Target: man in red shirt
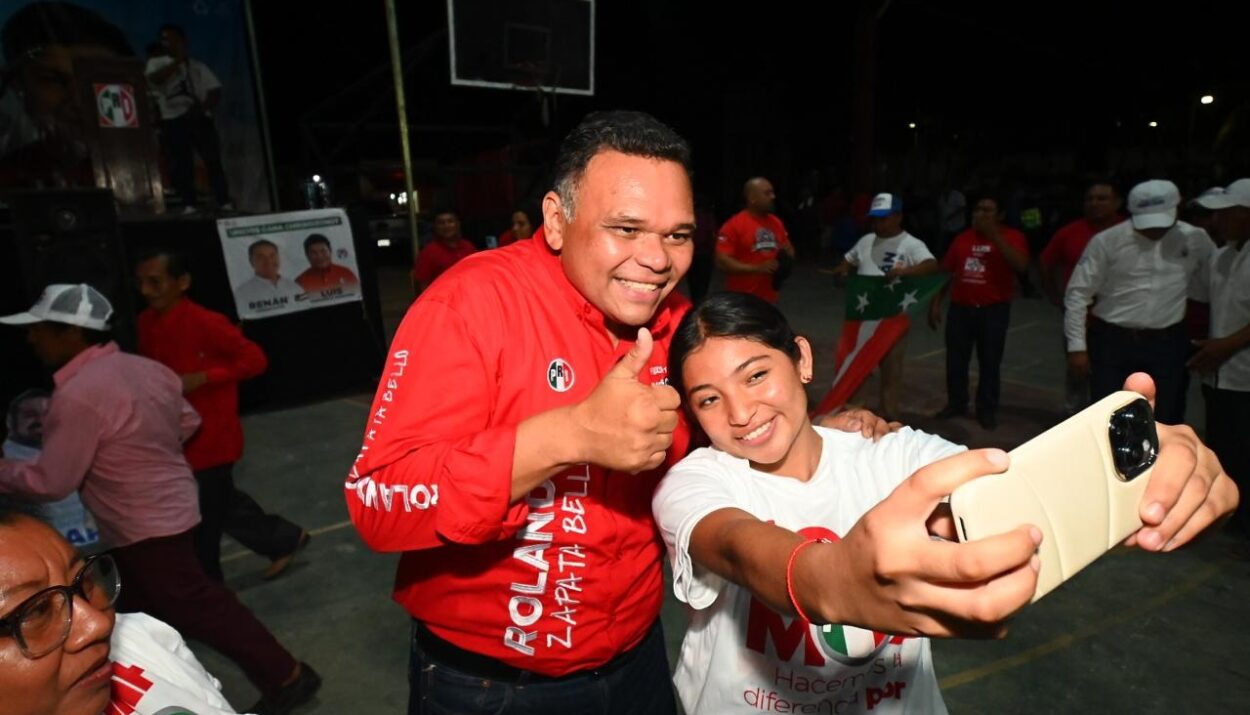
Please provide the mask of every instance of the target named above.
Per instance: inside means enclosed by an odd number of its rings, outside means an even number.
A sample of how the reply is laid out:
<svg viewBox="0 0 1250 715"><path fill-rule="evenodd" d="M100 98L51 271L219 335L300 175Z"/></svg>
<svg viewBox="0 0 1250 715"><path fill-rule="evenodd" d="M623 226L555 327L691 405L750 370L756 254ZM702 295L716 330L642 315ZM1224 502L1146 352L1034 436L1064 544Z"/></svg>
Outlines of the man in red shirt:
<svg viewBox="0 0 1250 715"><path fill-rule="evenodd" d="M1039 256L1044 288L1052 303L1062 308L1064 292L1078 261L1094 235L1121 222L1123 218L1119 213L1122 202L1117 190L1110 182L1100 181L1090 185L1084 194L1083 217L1063 226L1055 234ZM1089 374L1067 370L1065 382L1065 412L1071 416L1089 404ZM1063 347L1065 364L1067 347L1066 339Z"/></svg>
<svg viewBox="0 0 1250 715"><path fill-rule="evenodd" d="M763 177L756 177L747 181L744 187L745 208L726 222L719 231L716 249L716 263L727 274L725 284L726 290L750 293L775 304L779 296L773 280L779 266L778 255L783 252L793 259L795 252L784 226L774 213L775 193L771 183Z"/></svg>
<svg viewBox="0 0 1250 715"><path fill-rule="evenodd" d="M345 293L355 293L360 280L350 269L333 263L333 253L332 246L328 238L321 234L310 234L303 243L305 254L311 266L295 278L296 283L307 293L338 290Z"/></svg>
<svg viewBox="0 0 1250 715"><path fill-rule="evenodd" d="M947 404L935 417L943 419L966 414L968 399L968 371L972 353L976 349L979 373L976 397L976 415L983 428L991 430L997 427L996 415L1000 394L1000 368L1015 288L1015 274L1026 269L1028 264L1027 240L1024 234L1003 224L1002 204L995 197L983 196L974 204L972 227L956 236L942 261L943 268L953 276L935 297L930 306L929 323L935 330L941 321L941 303L948 289L951 297L945 334L947 352L946 361Z"/></svg>
<svg viewBox="0 0 1250 715"><path fill-rule="evenodd" d="M223 530L251 550L272 560L264 576L274 578L289 566L296 551L308 542L308 532L280 516L268 514L248 495L234 487L233 467L243 454L243 432L238 413L238 383L263 373L268 363L260 347L249 340L225 316L198 305L185 295L192 278L181 254L160 248L144 254L135 267L135 277L148 306L138 317L139 353L165 365L180 376L186 398L203 419L200 430L184 444L186 457L196 478L202 520L193 533L195 551L206 573L221 582L220 545Z"/></svg>
<svg viewBox="0 0 1250 715"><path fill-rule="evenodd" d="M450 210L442 210L435 215L434 226L434 238L420 252L414 264L413 277L415 291L419 296L439 276L463 258L476 252L475 246L461 236L459 219L456 213Z"/></svg>

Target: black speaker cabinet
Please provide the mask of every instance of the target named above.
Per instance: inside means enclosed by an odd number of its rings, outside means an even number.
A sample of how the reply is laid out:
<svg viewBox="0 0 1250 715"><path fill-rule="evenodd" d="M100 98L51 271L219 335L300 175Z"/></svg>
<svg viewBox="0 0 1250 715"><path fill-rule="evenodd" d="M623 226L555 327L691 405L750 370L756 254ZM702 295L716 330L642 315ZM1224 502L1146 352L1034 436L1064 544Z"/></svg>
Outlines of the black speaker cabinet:
<svg viewBox="0 0 1250 715"><path fill-rule="evenodd" d="M5 305L5 313L25 309L35 301L46 285L54 283L88 283L108 297L114 308L114 331L124 347L133 347L133 316L132 293L127 282L126 258L119 237L116 208L112 192L104 189L20 190L6 193L2 198L9 208L9 229L5 232L11 245L5 252L15 259L4 272L20 291L8 291L5 304L20 298L20 305Z"/></svg>

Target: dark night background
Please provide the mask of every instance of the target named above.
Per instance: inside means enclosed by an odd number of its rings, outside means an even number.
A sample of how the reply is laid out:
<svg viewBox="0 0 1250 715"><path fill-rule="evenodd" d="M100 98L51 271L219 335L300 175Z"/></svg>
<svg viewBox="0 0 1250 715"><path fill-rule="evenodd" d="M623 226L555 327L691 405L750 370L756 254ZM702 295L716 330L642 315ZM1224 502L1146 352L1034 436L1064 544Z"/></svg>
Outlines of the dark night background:
<svg viewBox="0 0 1250 715"><path fill-rule="evenodd" d="M406 83L410 123L435 129L413 132L413 155L421 165L452 169L478 152L525 143L524 164L549 162L555 141L587 112L599 108L638 108L655 114L678 129L695 147L698 185L729 210L742 180L756 172L772 176L784 201L798 190L799 177L809 170L822 170L822 191L837 179L850 190L928 190L947 181L972 182L1072 177L1074 197L1085 173L1111 173L1125 181L1165 173L1189 193L1236 177L1243 168L1247 87L1240 31L1225 7L1197 2L1161 9L1107 3L941 4L912 1L818 4L781 1L749 5L715 5L644 0L597 3L596 96L556 98L548 127L542 126L536 93L450 86L446 3L398 3L399 34L409 68ZM252 6L279 175L347 170L358 161L400 159L382 2L285 4L257 2ZM874 101L871 177L866 187L854 168L856 64L857 15L884 6L876 30ZM353 136L341 126L367 120ZM1217 97L1208 107L1197 104L1200 94Z"/></svg>

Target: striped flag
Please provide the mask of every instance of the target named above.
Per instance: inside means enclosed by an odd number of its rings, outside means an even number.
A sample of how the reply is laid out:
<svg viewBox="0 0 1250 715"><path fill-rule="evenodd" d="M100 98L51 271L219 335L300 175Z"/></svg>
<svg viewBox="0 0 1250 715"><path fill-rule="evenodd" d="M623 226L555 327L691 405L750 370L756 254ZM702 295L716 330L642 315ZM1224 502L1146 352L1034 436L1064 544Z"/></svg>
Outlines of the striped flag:
<svg viewBox="0 0 1250 715"><path fill-rule="evenodd" d="M825 414L847 402L894 344L906 333L910 325L908 311L918 306L926 306L948 278L944 274L895 278L853 275L849 278L846 294L846 317L836 350L835 375L831 388L812 414Z"/></svg>

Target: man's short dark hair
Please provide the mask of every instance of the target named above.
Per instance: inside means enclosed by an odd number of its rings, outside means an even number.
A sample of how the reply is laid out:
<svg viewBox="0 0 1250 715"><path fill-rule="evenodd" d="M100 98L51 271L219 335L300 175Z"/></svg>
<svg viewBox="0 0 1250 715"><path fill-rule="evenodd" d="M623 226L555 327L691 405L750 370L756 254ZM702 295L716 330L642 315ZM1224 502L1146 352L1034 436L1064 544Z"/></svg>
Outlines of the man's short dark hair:
<svg viewBox="0 0 1250 715"><path fill-rule="evenodd" d="M166 23L159 28L159 32L163 33L168 31L169 32L177 35L181 38L185 40L187 35L183 27L179 25L170 23Z"/></svg>
<svg viewBox="0 0 1250 715"><path fill-rule="evenodd" d="M176 279L188 275L190 271L185 257L181 252L165 247L154 247L142 251L135 263L136 266L147 261L158 258L164 258L167 272L170 276Z"/></svg>
<svg viewBox="0 0 1250 715"><path fill-rule="evenodd" d="M436 208L433 212L434 219L444 215L450 215L459 220L459 212L453 207L444 206Z"/></svg>
<svg viewBox="0 0 1250 715"><path fill-rule="evenodd" d="M255 250L260 247L265 246L271 247L276 251L278 251L278 246L273 242L266 239L259 239L248 246L248 258L250 263L253 258Z"/></svg>
<svg viewBox="0 0 1250 715"><path fill-rule="evenodd" d="M1095 178L1087 182L1085 191L1087 194L1089 190L1097 186L1105 186L1110 188L1114 197L1119 197L1121 194L1118 186L1113 179L1103 177L1105 178Z"/></svg>
<svg viewBox="0 0 1250 715"><path fill-rule="evenodd" d="M11 65L50 45L77 46L103 46L120 56L129 57L134 55L133 49L121 29L94 10L66 2L36 2L22 8L12 15L0 30L0 37L5 63Z"/></svg>
<svg viewBox="0 0 1250 715"><path fill-rule="evenodd" d="M591 113L564 139L554 166L553 175L553 189L560 198L565 218L571 220L575 211L575 196L581 179L591 159L601 151L615 151L626 155L671 161L681 164L688 176L692 175L690 146L675 131L652 116L643 112L618 110Z"/></svg>
<svg viewBox="0 0 1250 715"><path fill-rule="evenodd" d="M303 245L304 251L306 255L312 246L319 243L325 245L328 249L332 249L332 245L329 239L325 235L315 233L310 235L304 240Z"/></svg>
<svg viewBox="0 0 1250 715"><path fill-rule="evenodd" d="M995 204L997 214L1002 214L1006 212L1006 205L999 194L993 190L983 190L975 193L974 198L971 204L973 208L979 203L986 200L991 201Z"/></svg>

